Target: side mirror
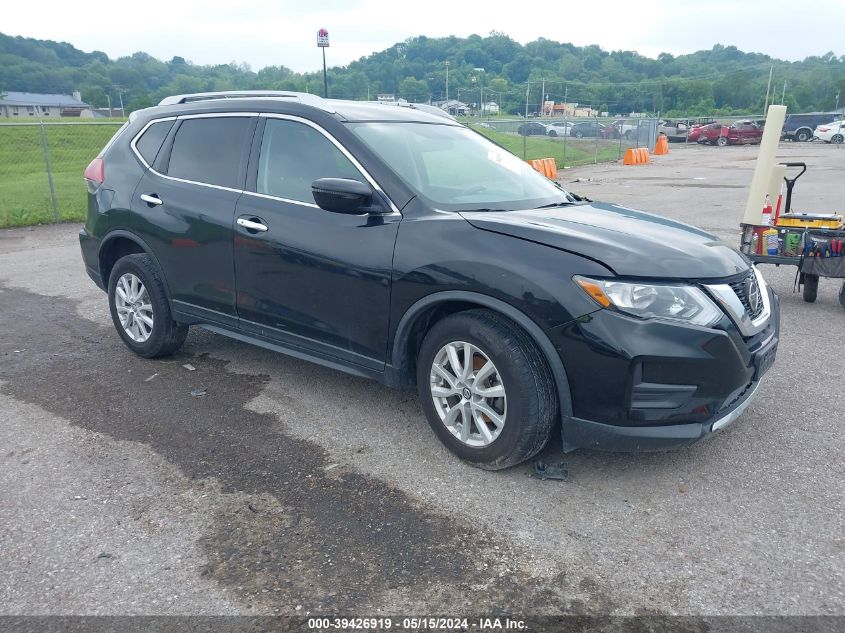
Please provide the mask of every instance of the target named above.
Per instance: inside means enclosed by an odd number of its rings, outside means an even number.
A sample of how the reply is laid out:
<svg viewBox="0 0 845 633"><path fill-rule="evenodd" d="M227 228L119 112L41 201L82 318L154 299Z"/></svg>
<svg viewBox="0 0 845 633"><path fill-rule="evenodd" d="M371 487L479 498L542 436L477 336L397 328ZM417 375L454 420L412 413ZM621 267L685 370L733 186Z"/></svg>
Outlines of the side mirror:
<svg viewBox="0 0 845 633"><path fill-rule="evenodd" d="M353 179L335 178L322 178L312 182L312 191L315 201L320 208L331 212L349 214L362 214L371 211L373 192L369 185Z"/></svg>

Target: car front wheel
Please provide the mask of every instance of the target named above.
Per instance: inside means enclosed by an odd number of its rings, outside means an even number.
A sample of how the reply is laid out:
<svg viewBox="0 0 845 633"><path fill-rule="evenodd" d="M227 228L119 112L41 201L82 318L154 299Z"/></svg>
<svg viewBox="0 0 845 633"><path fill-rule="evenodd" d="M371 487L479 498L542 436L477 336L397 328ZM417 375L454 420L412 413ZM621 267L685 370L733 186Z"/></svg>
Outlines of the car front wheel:
<svg viewBox="0 0 845 633"><path fill-rule="evenodd" d="M123 342L135 353L146 358L152 358L170 355L181 347L187 335L188 327L177 323L173 320L162 279L150 257L145 254L133 254L121 258L114 266L111 272L108 290L110 311L114 325Z"/></svg>
<svg viewBox="0 0 845 633"><path fill-rule="evenodd" d="M435 324L425 337L418 356L417 375L419 397L428 421L438 438L458 457L480 468L496 470L519 464L539 452L548 442L558 416L558 405L553 378L544 358L528 335L514 323L489 310L471 310L447 317Z"/></svg>
<svg viewBox="0 0 845 633"><path fill-rule="evenodd" d="M830 142L832 143L839 144L843 143L844 138L842 134L837 134L833 135Z"/></svg>

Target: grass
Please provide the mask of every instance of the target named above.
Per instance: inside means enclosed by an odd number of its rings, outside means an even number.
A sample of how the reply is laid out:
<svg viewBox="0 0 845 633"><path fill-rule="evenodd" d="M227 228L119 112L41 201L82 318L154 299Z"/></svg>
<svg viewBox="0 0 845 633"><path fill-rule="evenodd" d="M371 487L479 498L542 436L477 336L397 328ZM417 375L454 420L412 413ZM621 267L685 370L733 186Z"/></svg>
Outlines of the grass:
<svg viewBox="0 0 845 633"><path fill-rule="evenodd" d="M0 228L53 222L54 218L41 138L41 128L37 125L0 125ZM81 123L46 125L44 129L52 171L59 221L81 221L85 219L87 204L86 189L82 179L84 169L117 130L119 125L87 125Z"/></svg>
<svg viewBox="0 0 845 633"><path fill-rule="evenodd" d="M7 119L0 119L0 228L48 223L54 221L50 190L45 165L40 126L30 124L36 121L12 121L16 125L2 125ZM82 174L85 168L117 130L122 120L110 120L108 124L91 125L80 121L55 123L46 121L44 128L52 170L59 221L83 221L86 215L87 203L86 189L82 180ZM499 132L488 128L472 126L479 132L519 157L527 159L553 157L559 167L616 160L620 158L618 141L599 140L597 149L595 139L560 139L533 136L525 138L526 150L523 156L523 137Z"/></svg>
<svg viewBox="0 0 845 633"><path fill-rule="evenodd" d="M473 124L472 128L517 156L524 159L554 158L558 168L618 160L621 158L619 141L599 139L582 139L568 138L564 144L564 138L551 138L539 136L532 136L524 137L513 134L507 134ZM623 145L623 150L627 147Z"/></svg>

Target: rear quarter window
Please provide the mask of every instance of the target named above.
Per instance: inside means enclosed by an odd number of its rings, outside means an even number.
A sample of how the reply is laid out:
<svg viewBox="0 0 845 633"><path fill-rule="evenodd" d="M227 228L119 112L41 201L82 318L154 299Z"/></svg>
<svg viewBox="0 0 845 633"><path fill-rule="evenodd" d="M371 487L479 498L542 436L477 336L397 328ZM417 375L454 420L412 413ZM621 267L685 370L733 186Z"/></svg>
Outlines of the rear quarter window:
<svg viewBox="0 0 845 633"><path fill-rule="evenodd" d="M143 158L147 165L152 165L164 141L174 124L173 120L169 121L162 121L154 123L148 127L135 144L136 149Z"/></svg>
<svg viewBox="0 0 845 633"><path fill-rule="evenodd" d="M240 188L241 161L245 154L246 147L250 141L248 133L251 129L251 120L247 117L212 117L206 118L186 119L181 122L174 138L167 172L169 176L195 182L234 188Z"/></svg>

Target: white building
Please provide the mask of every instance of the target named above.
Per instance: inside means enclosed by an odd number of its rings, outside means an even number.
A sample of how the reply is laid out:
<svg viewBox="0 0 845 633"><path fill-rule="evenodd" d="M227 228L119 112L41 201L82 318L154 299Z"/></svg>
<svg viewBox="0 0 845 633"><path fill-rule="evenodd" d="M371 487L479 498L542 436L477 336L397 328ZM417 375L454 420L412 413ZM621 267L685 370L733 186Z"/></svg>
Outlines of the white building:
<svg viewBox="0 0 845 633"><path fill-rule="evenodd" d="M71 117L77 117L90 118L94 116L91 106L81 101L81 96L79 92L75 92L71 95L53 94L43 94L8 91L0 95L0 117L18 118Z"/></svg>

